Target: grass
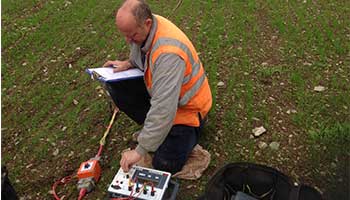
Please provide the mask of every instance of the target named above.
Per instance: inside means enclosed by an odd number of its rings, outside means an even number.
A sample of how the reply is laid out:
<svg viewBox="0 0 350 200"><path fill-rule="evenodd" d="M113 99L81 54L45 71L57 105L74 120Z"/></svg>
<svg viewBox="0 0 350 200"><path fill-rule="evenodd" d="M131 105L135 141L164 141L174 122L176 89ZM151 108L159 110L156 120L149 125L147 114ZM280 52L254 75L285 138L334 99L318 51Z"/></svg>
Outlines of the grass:
<svg viewBox="0 0 350 200"><path fill-rule="evenodd" d="M199 141L212 154L212 161L202 178L196 181L182 181L178 195L179 199L194 199L202 193L207 182L216 169L226 162L247 161L265 164L279 169L296 180L319 188L328 200L335 192L339 199L348 199L348 179L350 104L350 75L349 44L350 4L346 1L291 1L283 3L276 1L191 1L185 0L177 10L173 10L177 2L149 1L152 10L156 13L170 18L190 37L199 52L210 82L213 96L213 106L209 116L209 121ZM98 93L100 84L89 79L84 69L101 65L108 59L128 58L128 47L114 26L114 12L120 1L47 1L39 0L27 1L7 0L2 2L2 59L1 65L2 129L1 138L2 162L10 170L10 177L20 197L25 195L34 199L48 199L50 187L55 180L76 170L80 163L92 157L96 152L99 139L103 133L111 115L108 98ZM119 166L120 153L127 145L127 139L140 127L122 114L112 128L102 162L103 174L95 192L89 194L88 199L104 199L108 185ZM280 150L259 149L257 144L261 141L268 143L275 141L280 143ZM250 138L252 129L263 125L268 131L259 138ZM71 183L62 193L72 192L71 199L76 195L75 186ZM321 93L313 90L319 84L327 89ZM220 81L224 82L224 86L217 86Z"/></svg>
<svg viewBox="0 0 350 200"><path fill-rule="evenodd" d="M310 137L316 142L327 142L335 144L348 143L350 139L350 133L349 135L350 128L350 124L346 123L343 124L337 123L332 126L328 127L322 127L318 130L310 130ZM333 149L336 150L341 150L339 149Z"/></svg>

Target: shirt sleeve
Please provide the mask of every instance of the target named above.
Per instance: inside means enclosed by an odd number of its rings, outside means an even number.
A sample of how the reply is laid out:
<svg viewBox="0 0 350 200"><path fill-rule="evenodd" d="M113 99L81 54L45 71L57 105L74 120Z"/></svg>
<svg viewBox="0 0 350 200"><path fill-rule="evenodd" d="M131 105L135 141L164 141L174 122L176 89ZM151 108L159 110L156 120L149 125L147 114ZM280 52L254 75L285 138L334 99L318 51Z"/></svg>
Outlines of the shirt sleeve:
<svg viewBox="0 0 350 200"><path fill-rule="evenodd" d="M134 44L130 44L129 49L130 47L129 61L131 64L131 65L135 67L136 65L137 67L136 62L136 55L137 57L136 52L136 48Z"/></svg>
<svg viewBox="0 0 350 200"><path fill-rule="evenodd" d="M133 67L136 67L142 70L143 70L143 64L141 59L142 57L142 53L139 46L137 44L133 43L131 43L130 46L130 48L129 61Z"/></svg>
<svg viewBox="0 0 350 200"><path fill-rule="evenodd" d="M178 55L172 54L162 54L155 63L152 73L151 106L149 111L147 114L144 125L138 138L139 143L135 150L142 155L150 151L155 152L165 139L173 124L178 106L179 97L184 76L185 68L185 63Z"/></svg>

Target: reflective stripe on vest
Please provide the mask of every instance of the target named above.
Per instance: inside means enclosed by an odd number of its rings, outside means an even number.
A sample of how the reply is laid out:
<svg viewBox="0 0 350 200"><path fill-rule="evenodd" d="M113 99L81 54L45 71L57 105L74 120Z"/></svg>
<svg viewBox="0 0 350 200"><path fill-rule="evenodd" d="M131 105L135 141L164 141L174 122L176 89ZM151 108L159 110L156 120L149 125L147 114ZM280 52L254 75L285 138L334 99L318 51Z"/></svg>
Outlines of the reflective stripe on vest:
<svg viewBox="0 0 350 200"><path fill-rule="evenodd" d="M202 85L206 77L204 72L201 76L191 88L191 89L188 90L179 101L179 106L183 106L187 104L190 99L195 95Z"/></svg>
<svg viewBox="0 0 350 200"><path fill-rule="evenodd" d="M186 84L191 78L192 77L196 76L200 69L200 65L201 65L200 61L196 62L195 62L192 54L189 48L184 44L178 40L171 38L159 38L155 43L153 47L151 52L150 57L151 58L153 57L153 53L162 45L168 45L175 46L179 48L185 52L187 54L190 61L190 63L192 67L192 73L184 77L183 82L183 84ZM153 66L152 59L150 59L150 66Z"/></svg>
<svg viewBox="0 0 350 200"><path fill-rule="evenodd" d="M168 45L175 46L179 48L183 51L185 52L189 59L190 63L192 67L192 72L186 76L184 77L182 85L183 84L184 85L190 81L192 77L194 77L199 73L201 64L199 60L196 63L191 52L189 48L184 44L178 40L170 38L159 38L155 43L150 54L150 58L154 57L153 56L153 53L157 51L157 49L163 45ZM206 77L205 73L203 73L200 77L188 91L186 91L182 98L179 99L179 103L178 104L179 106L183 106L187 104L190 99L195 95L202 85ZM150 61L151 68L154 64L151 58Z"/></svg>

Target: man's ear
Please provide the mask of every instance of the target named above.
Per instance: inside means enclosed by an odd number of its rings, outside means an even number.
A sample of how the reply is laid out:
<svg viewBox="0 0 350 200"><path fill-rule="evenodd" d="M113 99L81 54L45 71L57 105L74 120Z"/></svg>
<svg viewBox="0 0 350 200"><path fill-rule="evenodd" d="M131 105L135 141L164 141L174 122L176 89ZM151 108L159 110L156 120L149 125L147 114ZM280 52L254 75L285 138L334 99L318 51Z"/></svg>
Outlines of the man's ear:
<svg viewBox="0 0 350 200"><path fill-rule="evenodd" d="M145 24L148 28L151 27L153 21L151 21L153 20L149 18L145 20Z"/></svg>

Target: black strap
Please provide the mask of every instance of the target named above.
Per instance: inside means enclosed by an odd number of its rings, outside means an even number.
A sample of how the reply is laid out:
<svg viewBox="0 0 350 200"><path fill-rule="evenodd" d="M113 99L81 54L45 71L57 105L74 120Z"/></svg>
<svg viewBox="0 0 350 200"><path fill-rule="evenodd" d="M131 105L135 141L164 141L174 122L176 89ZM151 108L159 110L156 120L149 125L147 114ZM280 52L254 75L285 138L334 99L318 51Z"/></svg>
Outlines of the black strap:
<svg viewBox="0 0 350 200"><path fill-rule="evenodd" d="M289 200L298 200L300 195L300 186L295 186L297 187L293 187L290 193Z"/></svg>

